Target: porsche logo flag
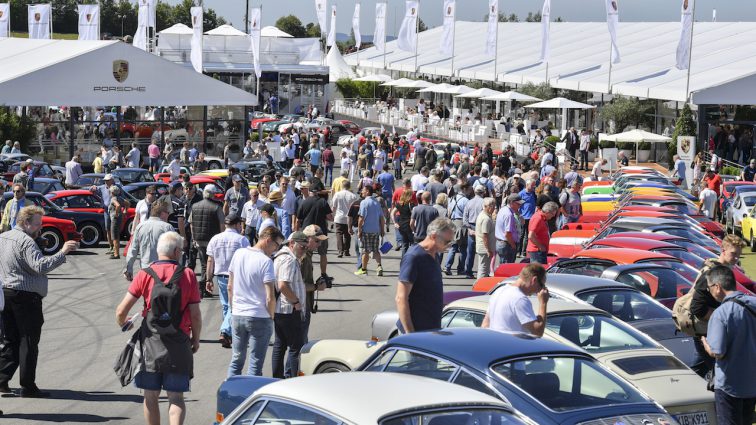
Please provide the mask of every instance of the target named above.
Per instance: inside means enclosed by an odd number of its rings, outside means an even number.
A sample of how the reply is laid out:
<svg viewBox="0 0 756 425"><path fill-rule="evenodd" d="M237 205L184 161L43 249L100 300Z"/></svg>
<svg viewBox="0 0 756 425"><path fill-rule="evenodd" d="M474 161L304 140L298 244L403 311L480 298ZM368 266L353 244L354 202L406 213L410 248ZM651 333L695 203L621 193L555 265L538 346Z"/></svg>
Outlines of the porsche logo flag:
<svg viewBox="0 0 756 425"><path fill-rule="evenodd" d="M352 29L354 34L355 40L355 49L359 49L361 45L360 20L360 5L359 1L355 3L355 8L353 13L352 22Z"/></svg>
<svg viewBox="0 0 756 425"><path fill-rule="evenodd" d="M52 35L51 30L51 4L38 4L34 5L28 5L28 33L30 39L50 39Z"/></svg>
<svg viewBox="0 0 756 425"><path fill-rule="evenodd" d="M418 17L419 1L415 0L406 0L406 12L397 36L397 47L401 50L414 53L416 49L418 36L417 31L417 21Z"/></svg>
<svg viewBox="0 0 756 425"><path fill-rule="evenodd" d="M684 70L688 69L689 65L691 50L692 40L693 12L692 14L694 0L682 0L681 15L681 29L680 36L676 52L676 68L680 70Z"/></svg>
<svg viewBox="0 0 756 425"><path fill-rule="evenodd" d="M261 77L262 71L261 73L260 57L261 53L260 49L261 35L261 8L252 8L249 13L250 21L250 36L251 48L253 55L253 62L255 73L258 79Z"/></svg>
<svg viewBox="0 0 756 425"><path fill-rule="evenodd" d="M321 36L326 34L326 24L327 26L326 17L327 12L326 8L327 0L315 0L315 3L317 19L321 32Z"/></svg>
<svg viewBox="0 0 756 425"><path fill-rule="evenodd" d="M203 72L203 7L199 6L200 7L191 7L190 12L192 19L192 28L193 32L191 42L191 63L196 72L201 73Z"/></svg>
<svg viewBox="0 0 756 425"><path fill-rule="evenodd" d="M100 25L100 9L99 5L78 5L79 20L78 21L78 40L100 40L100 35L99 27Z"/></svg>
<svg viewBox="0 0 756 425"><path fill-rule="evenodd" d="M617 41L617 31L619 19L618 0L605 0L607 17L607 22L611 43L611 60L613 64L620 63L621 59Z"/></svg>
<svg viewBox="0 0 756 425"><path fill-rule="evenodd" d="M376 5L376 21L373 40L374 44L378 52L384 53L385 51L386 35L385 31L386 25L386 14L387 6L385 2L377 2Z"/></svg>
<svg viewBox="0 0 756 425"><path fill-rule="evenodd" d="M10 37L10 3L0 3L0 38Z"/></svg>
<svg viewBox="0 0 756 425"><path fill-rule="evenodd" d="M450 56L454 55L454 36L455 26L456 4L456 0L444 0L443 19L443 28L440 43L440 51L443 55Z"/></svg>

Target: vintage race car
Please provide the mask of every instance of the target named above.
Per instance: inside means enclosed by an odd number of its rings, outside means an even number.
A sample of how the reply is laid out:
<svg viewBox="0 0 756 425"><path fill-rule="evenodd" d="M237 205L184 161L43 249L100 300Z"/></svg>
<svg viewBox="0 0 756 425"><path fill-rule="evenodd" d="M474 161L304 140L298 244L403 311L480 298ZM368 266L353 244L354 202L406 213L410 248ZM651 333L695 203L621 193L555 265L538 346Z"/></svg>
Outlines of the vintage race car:
<svg viewBox="0 0 756 425"><path fill-rule="evenodd" d="M97 194L87 190L76 189L78 190L63 190L50 193L44 196L50 201L64 210L78 212L89 212L103 215L107 207L103 205L102 200ZM131 204L127 210L122 225L121 234L124 240L130 237L131 224L135 215L135 207L138 200L132 197L127 192L126 198ZM92 224L84 224L80 230L82 234L82 244L86 245L91 244L89 240L99 240L103 236L97 233L104 230Z"/></svg>

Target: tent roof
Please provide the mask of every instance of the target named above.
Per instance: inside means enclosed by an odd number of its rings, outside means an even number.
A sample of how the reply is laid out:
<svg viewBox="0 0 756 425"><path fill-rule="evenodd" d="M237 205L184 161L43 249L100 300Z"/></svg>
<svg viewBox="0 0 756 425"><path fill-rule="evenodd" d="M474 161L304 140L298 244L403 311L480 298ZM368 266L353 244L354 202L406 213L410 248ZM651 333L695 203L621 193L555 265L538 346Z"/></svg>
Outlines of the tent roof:
<svg viewBox="0 0 756 425"><path fill-rule="evenodd" d="M637 143L644 142L655 143L668 142L672 140L670 137L659 135L644 130L634 129L629 131L611 135L601 136L602 140L605 140L619 142L632 142Z"/></svg>
<svg viewBox="0 0 756 425"><path fill-rule="evenodd" d="M158 34L163 35L167 34L180 35L193 35L193 30L186 25L181 23L177 23L170 27L158 32Z"/></svg>
<svg viewBox="0 0 756 425"><path fill-rule="evenodd" d="M205 32L205 35L226 36L247 36L247 34L239 30L228 24L225 24L213 29Z"/></svg>
<svg viewBox="0 0 756 425"><path fill-rule="evenodd" d="M502 92L486 88L481 88L476 90L455 96L459 98L483 98L491 96L499 95L503 94Z"/></svg>
<svg viewBox="0 0 756 425"><path fill-rule="evenodd" d="M289 38L293 38L293 36L285 32L274 26L266 26L261 29L261 37L272 37Z"/></svg>
<svg viewBox="0 0 756 425"><path fill-rule="evenodd" d="M685 101L687 96L685 92L687 72L675 69L675 54L680 34L680 22L620 22L618 32L618 43L623 62L612 66L611 87L609 81L609 36L605 22L552 22L550 29L551 52L548 70L548 82L555 88L628 95L665 100ZM455 40L455 56L452 70L452 58L441 53L439 49L442 26L420 33L417 62L419 73L493 81L495 69L498 81L517 84L546 82L547 66L539 60L540 51L533 48L533 41L541 40L541 25L537 23L499 23L498 39L507 41L498 43L498 58L496 67L493 58L485 54L485 44L479 41L485 36L487 23L458 21ZM737 81L756 75L756 22L695 22L690 84L694 102L756 104L756 90L736 90L751 86ZM398 50L396 41L386 42L385 68L383 54L372 47L346 57L348 63L362 67L415 72L415 58L413 54ZM695 94L718 87L707 96Z"/></svg>
<svg viewBox="0 0 756 425"><path fill-rule="evenodd" d="M526 108L538 108L547 109L551 108L556 109L584 109L595 108L595 106L574 101L562 97L558 97L549 100L532 104L526 106Z"/></svg>
<svg viewBox="0 0 756 425"><path fill-rule="evenodd" d="M394 87L403 88L413 88L420 89L429 87L434 85L435 84L422 80L416 80L407 82L399 84L398 84Z"/></svg>
<svg viewBox="0 0 756 425"><path fill-rule="evenodd" d="M329 68L329 80L334 82L342 78L354 78L356 75L349 65L345 62L337 46L332 46L326 58L326 63Z"/></svg>
<svg viewBox="0 0 756 425"><path fill-rule="evenodd" d="M354 81L369 82L385 82L390 81L393 79L389 76L384 74L370 74L355 79Z"/></svg>
<svg viewBox="0 0 756 425"><path fill-rule="evenodd" d="M45 40L13 38L0 39L0 105L27 106L57 105L76 106L125 105L257 105L257 97L244 91L136 48L128 44L116 41ZM117 81L113 71L120 61L126 61L126 78L121 82Z"/></svg>
<svg viewBox="0 0 756 425"><path fill-rule="evenodd" d="M486 97L483 98L483 100L496 101L519 101L523 102L536 101L541 101L542 99L527 95L514 91L508 91L500 94Z"/></svg>

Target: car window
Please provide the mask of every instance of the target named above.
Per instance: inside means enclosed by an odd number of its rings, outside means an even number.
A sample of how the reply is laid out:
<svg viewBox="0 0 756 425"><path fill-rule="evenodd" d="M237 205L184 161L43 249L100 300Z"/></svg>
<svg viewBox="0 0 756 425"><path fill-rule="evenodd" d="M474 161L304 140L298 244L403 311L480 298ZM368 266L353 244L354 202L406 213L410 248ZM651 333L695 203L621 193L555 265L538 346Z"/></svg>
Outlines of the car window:
<svg viewBox="0 0 756 425"><path fill-rule="evenodd" d="M464 370L461 370L454 380L453 383L467 387L472 389L486 394L496 398L501 398L501 396L495 392L492 388L482 381L473 375L469 373Z"/></svg>
<svg viewBox="0 0 756 425"><path fill-rule="evenodd" d="M684 277L669 269L650 269L646 270L633 270L622 273L615 279L619 282L627 284L656 299L676 298L678 293L678 287L689 288L691 284Z"/></svg>
<svg viewBox="0 0 756 425"><path fill-rule="evenodd" d="M484 314L478 312L474 312L462 310L458 310L456 313L446 326L441 326L444 327L461 328L480 327L484 318Z"/></svg>
<svg viewBox="0 0 756 425"><path fill-rule="evenodd" d="M38 174L38 176L47 176L52 177L55 175L54 171L49 165L45 164L44 164L39 167Z"/></svg>
<svg viewBox="0 0 756 425"><path fill-rule="evenodd" d="M671 315L670 310L648 299L647 296L637 292L628 290L603 290L605 291L588 292L584 292L577 294L578 298L588 303L613 315L626 322L649 319L668 319Z"/></svg>
<svg viewBox="0 0 756 425"><path fill-rule="evenodd" d="M696 269L684 263L678 261L664 260L655 260L647 262L651 263L656 264L668 267L672 269L676 272L684 277L690 282L694 282L697 278L699 273Z"/></svg>
<svg viewBox="0 0 756 425"><path fill-rule="evenodd" d="M594 360L576 357L561 357L544 356L537 358L519 360L495 365L491 368L493 372L510 381L550 409L557 411L567 411L591 407L595 408L600 406L644 402L644 397L629 385L621 381L596 364Z"/></svg>
<svg viewBox="0 0 756 425"><path fill-rule="evenodd" d="M555 265L553 272L559 273L581 275L595 277L600 277L606 268L608 268L611 264L605 262L586 260L581 261L568 261Z"/></svg>
<svg viewBox="0 0 756 425"><path fill-rule="evenodd" d="M649 339L629 326L613 318L595 314L580 314L576 313L547 317L546 329L556 334L591 353L600 353L633 348L653 348L657 346Z"/></svg>
<svg viewBox="0 0 756 425"><path fill-rule="evenodd" d="M395 354L388 364L384 371L422 376L437 379L444 381L448 381L456 370L456 366L442 360L432 357L409 351L401 350L396 350Z"/></svg>
<svg viewBox="0 0 756 425"><path fill-rule="evenodd" d="M498 409L482 409L478 408L462 409L438 411L437 408L430 412L424 413L414 413L382 421L380 425L468 425L472 424L477 425L513 425L526 424L522 420L507 411Z"/></svg>
<svg viewBox="0 0 756 425"><path fill-rule="evenodd" d="M693 267L696 271L703 267L704 260L700 257L685 250L677 249L664 249L656 251L658 252L670 255Z"/></svg>
<svg viewBox="0 0 756 425"><path fill-rule="evenodd" d="M754 207L752 206L756 205L756 196L747 196L749 197L745 197L744 200L746 207Z"/></svg>
<svg viewBox="0 0 756 425"><path fill-rule="evenodd" d="M369 365L362 370L367 371L382 371L385 366L394 354L395 350L385 350Z"/></svg>
<svg viewBox="0 0 756 425"><path fill-rule="evenodd" d="M279 425L283 424L312 425L336 425L340 423L333 420L326 415L292 404L276 401L269 401L265 406L254 424ZM239 425L243 424L240 421Z"/></svg>
<svg viewBox="0 0 756 425"><path fill-rule="evenodd" d="M259 400L251 405L234 421L233 425L248 425L252 423L265 403L265 400Z"/></svg>
<svg viewBox="0 0 756 425"><path fill-rule="evenodd" d="M88 202L89 197L79 196L67 196L69 197L61 198L64 202L62 204L58 203L56 204L64 208L93 208L92 203Z"/></svg>

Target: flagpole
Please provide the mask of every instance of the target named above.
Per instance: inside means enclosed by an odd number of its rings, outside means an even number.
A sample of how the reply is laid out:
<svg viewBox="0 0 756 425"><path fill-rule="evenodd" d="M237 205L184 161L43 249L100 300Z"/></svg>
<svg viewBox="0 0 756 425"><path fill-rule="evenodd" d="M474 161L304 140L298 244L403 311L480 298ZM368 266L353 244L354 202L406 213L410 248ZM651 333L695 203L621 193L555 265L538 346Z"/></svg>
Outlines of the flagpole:
<svg viewBox="0 0 756 425"><path fill-rule="evenodd" d="M685 93L686 97L686 103L690 100L690 96L689 92L690 88L690 82L691 70L692 56L693 36L694 32L695 12L696 3L697 2L693 1L693 5L691 11L691 30L689 46L689 54L687 70L686 87Z"/></svg>
<svg viewBox="0 0 756 425"><path fill-rule="evenodd" d="M609 63L608 84L608 89L607 94L611 93L611 79L613 64L612 58L612 54L613 46L611 42L611 37L610 35L610 40L609 59Z"/></svg>
<svg viewBox="0 0 756 425"><path fill-rule="evenodd" d="M454 8L453 22L452 41L452 48L451 69L451 74L453 77L454 73L455 53L455 47L456 25L456 3L455 1Z"/></svg>
<svg viewBox="0 0 756 425"><path fill-rule="evenodd" d="M386 69L386 58L387 54L386 41L387 21L388 9L388 1L384 2L384 13L383 24L384 28L383 35L383 64L384 72Z"/></svg>
<svg viewBox="0 0 756 425"><path fill-rule="evenodd" d="M493 85L494 89L498 78L498 42L499 38L498 17L498 5L497 5L496 28L495 48L494 71Z"/></svg>
<svg viewBox="0 0 756 425"><path fill-rule="evenodd" d="M415 73L417 77L418 71L418 56L419 34L419 27L420 19L419 15L420 3L418 0L417 12L416 17L416 30L415 51Z"/></svg>

